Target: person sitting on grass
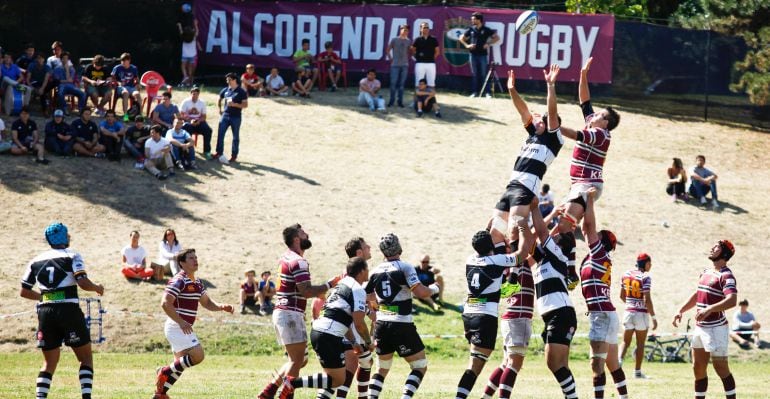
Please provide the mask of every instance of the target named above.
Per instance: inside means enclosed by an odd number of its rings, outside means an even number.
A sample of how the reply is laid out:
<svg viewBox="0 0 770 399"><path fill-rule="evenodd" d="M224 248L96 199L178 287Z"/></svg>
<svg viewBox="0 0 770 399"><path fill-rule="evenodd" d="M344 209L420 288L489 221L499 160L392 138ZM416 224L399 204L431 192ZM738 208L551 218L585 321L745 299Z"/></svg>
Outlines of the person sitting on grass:
<svg viewBox="0 0 770 399"><path fill-rule="evenodd" d="M271 278L271 271L264 271L261 275L261 280L260 280L257 288L256 297L258 301L259 309L259 313L264 316L273 312L273 306L272 299L276 292L276 288Z"/></svg>
<svg viewBox="0 0 770 399"><path fill-rule="evenodd" d="M105 156L106 147L100 143L100 137L99 128L91 118L92 111L90 107L85 107L79 118L72 122L70 126L75 138L75 143L73 149L77 155L89 157L104 158Z"/></svg>
<svg viewBox="0 0 770 399"><path fill-rule="evenodd" d="M704 155L698 155L696 158L696 164L692 169L690 175L691 182L689 190L690 194L699 199L701 205L707 205L706 195L711 191L712 197L712 208L717 209L720 205L718 201L717 188L716 180L719 178L714 172L704 166L706 161Z"/></svg>
<svg viewBox="0 0 770 399"><path fill-rule="evenodd" d="M173 127L167 131L165 138L172 144L172 154L175 161L175 166L182 170L193 170L197 169L195 158L195 149L194 142L191 135L183 129L184 121L178 116L174 121Z"/></svg>
<svg viewBox="0 0 770 399"><path fill-rule="evenodd" d="M241 84L243 89L247 92L249 96L260 96L265 94L264 82L255 71L255 66L252 64L247 64L245 71L241 76Z"/></svg>
<svg viewBox="0 0 770 399"><path fill-rule="evenodd" d="M312 87L312 80L308 77L305 69L296 69L297 79L293 82L292 87L295 96L310 98L311 96L310 92Z"/></svg>
<svg viewBox="0 0 770 399"><path fill-rule="evenodd" d="M257 285L255 280L256 274L255 269L249 269L244 273L245 281L240 286L240 297L239 299L241 314L246 314L246 306L253 310L257 304L256 299Z"/></svg>
<svg viewBox="0 0 770 399"><path fill-rule="evenodd" d="M415 91L415 108L418 117L422 117L424 112L429 112L435 108L435 117L441 118L440 108L437 102L435 94L435 89L427 86L427 79L419 79L418 86Z"/></svg>
<svg viewBox="0 0 770 399"><path fill-rule="evenodd" d="M145 118L139 114L134 121L135 122L134 126L129 127L126 132L124 144L125 150L136 159L135 168L138 169L143 169L145 157L144 154L145 143L150 137L150 129L145 123Z"/></svg>
<svg viewBox="0 0 770 399"><path fill-rule="evenodd" d="M45 146L47 151L62 156L66 156L70 155L75 141L70 126L64 120L64 114L62 110L54 111L53 119L46 124L45 129Z"/></svg>
<svg viewBox="0 0 770 399"><path fill-rule="evenodd" d="M119 161L125 135L127 128L122 123L118 121L114 110L107 110L105 120L100 123L100 142L105 146L107 159L111 161Z"/></svg>
<svg viewBox="0 0 770 399"><path fill-rule="evenodd" d="M747 299L745 299L739 302L740 310L734 314L730 335L731 339L742 348L746 349L750 347L752 343L757 346L760 346L759 333L761 326L756 320L755 316L750 312L748 310L749 303Z"/></svg>
<svg viewBox="0 0 770 399"><path fill-rule="evenodd" d="M173 161L171 155L171 143L160 135L164 128L159 125L153 125L150 130L150 139L146 140L144 148L145 154L144 168L159 180L164 180L169 176L175 175ZM170 258L164 260L161 265L167 264L170 260ZM168 170L168 175L161 172L161 170ZM179 271L177 269L174 274Z"/></svg>
<svg viewBox="0 0 770 399"><path fill-rule="evenodd" d="M672 197L672 201L681 200L686 201L688 200L688 196L686 192L685 187L687 180L687 174L683 166L682 160L679 158L673 158L673 163L667 170L668 181L666 189L667 194Z"/></svg>
<svg viewBox="0 0 770 399"><path fill-rule="evenodd" d="M20 113L19 119L13 122L11 126L12 139L11 154L16 155L20 155L37 154L36 163L47 165L49 162L45 157L45 151L44 146L40 139L38 132L36 123L30 117L27 107L22 107Z"/></svg>
<svg viewBox="0 0 770 399"><path fill-rule="evenodd" d="M131 242L121 250L122 262L121 261L122 267L121 271L124 276L129 279L133 279L148 280L154 276L155 272L151 267L147 267L147 252L139 243L140 235L138 231L135 230L130 233Z"/></svg>
<svg viewBox="0 0 770 399"><path fill-rule="evenodd" d="M268 94L274 96L287 96L289 88L285 83L283 79L278 72L278 68L272 68L269 75L265 78L265 86Z"/></svg>
<svg viewBox="0 0 770 399"><path fill-rule="evenodd" d="M444 281L439 269L433 267L430 263L430 256L426 253L420 260L418 269L416 267L416 273L420 281L423 285L428 286L435 283L439 289L438 293L426 298L418 298L419 301L427 305L435 312L440 312L443 301Z"/></svg>

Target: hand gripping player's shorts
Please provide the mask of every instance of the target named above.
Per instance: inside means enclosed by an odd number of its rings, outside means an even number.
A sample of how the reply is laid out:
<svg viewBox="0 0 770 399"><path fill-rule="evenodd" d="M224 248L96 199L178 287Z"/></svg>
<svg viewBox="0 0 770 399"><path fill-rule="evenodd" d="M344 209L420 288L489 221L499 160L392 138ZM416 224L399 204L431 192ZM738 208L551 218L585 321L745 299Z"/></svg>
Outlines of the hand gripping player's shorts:
<svg viewBox="0 0 770 399"><path fill-rule="evenodd" d="M589 329L589 340L594 341L605 342L609 344L618 344L619 322L616 311L609 311L607 312L589 312L588 314L590 326Z"/></svg>
<svg viewBox="0 0 770 399"><path fill-rule="evenodd" d="M518 318L516 319L505 319L501 320L501 332L506 350L516 347L528 347L529 342L532 332L532 320L527 318Z"/></svg>
<svg viewBox="0 0 770 399"><path fill-rule="evenodd" d="M283 345L283 346L296 343L307 342L307 335L306 326L303 313L279 309L276 309L272 315L272 320L279 344Z"/></svg>
<svg viewBox="0 0 770 399"><path fill-rule="evenodd" d="M648 313L644 312L625 312L623 319L623 325L625 330L632 330L641 331L648 330L650 326L650 319Z"/></svg>
<svg viewBox="0 0 770 399"><path fill-rule="evenodd" d="M696 326L693 332L691 344L691 348L701 348L703 349L714 357L727 357L728 355L729 329L727 324L714 327L700 327Z"/></svg>
<svg viewBox="0 0 770 399"><path fill-rule="evenodd" d="M587 203L587 194L588 190L592 187L596 188L596 193L594 199L595 202L598 201L601 196L603 189L603 183L573 183L568 194L566 198L566 202L575 202L581 205L585 208Z"/></svg>

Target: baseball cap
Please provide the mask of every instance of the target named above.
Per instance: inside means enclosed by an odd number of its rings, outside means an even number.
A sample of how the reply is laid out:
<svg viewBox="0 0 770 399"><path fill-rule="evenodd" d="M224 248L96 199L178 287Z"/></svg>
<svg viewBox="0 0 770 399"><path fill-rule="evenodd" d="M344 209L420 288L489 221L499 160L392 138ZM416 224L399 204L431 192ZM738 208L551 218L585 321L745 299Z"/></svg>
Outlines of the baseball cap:
<svg viewBox="0 0 770 399"><path fill-rule="evenodd" d="M56 117L62 117L64 116L64 112L60 109L58 109L54 111L53 116Z"/></svg>

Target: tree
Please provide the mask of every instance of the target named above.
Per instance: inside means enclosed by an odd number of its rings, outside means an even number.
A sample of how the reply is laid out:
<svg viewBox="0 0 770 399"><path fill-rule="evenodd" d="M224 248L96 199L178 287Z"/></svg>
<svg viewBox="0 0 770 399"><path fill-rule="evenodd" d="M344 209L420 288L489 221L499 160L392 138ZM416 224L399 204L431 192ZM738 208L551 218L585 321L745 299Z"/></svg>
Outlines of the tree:
<svg viewBox="0 0 770 399"><path fill-rule="evenodd" d="M622 0L566 0L566 7L568 12L587 14L599 13L608 14L612 14L619 18L631 18L644 20L649 17L649 11L647 6L648 0L630 0L626 1Z"/></svg>

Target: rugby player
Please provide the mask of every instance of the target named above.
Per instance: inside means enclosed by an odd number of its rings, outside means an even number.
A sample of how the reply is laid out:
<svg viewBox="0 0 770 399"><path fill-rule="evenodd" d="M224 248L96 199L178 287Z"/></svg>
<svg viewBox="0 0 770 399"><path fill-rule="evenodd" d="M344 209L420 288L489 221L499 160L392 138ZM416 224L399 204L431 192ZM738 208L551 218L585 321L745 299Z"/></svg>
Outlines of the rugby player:
<svg viewBox="0 0 770 399"><path fill-rule="evenodd" d="M620 294L621 300L625 302L625 311L623 319L624 333L621 345L619 362L622 363L634 335L636 336L635 366L634 378L646 378L641 369L648 330L652 319L652 331L658 327L651 295L651 279L649 272L652 265L650 256L644 252L637 256L636 268L625 272L622 278L622 288Z"/></svg>

